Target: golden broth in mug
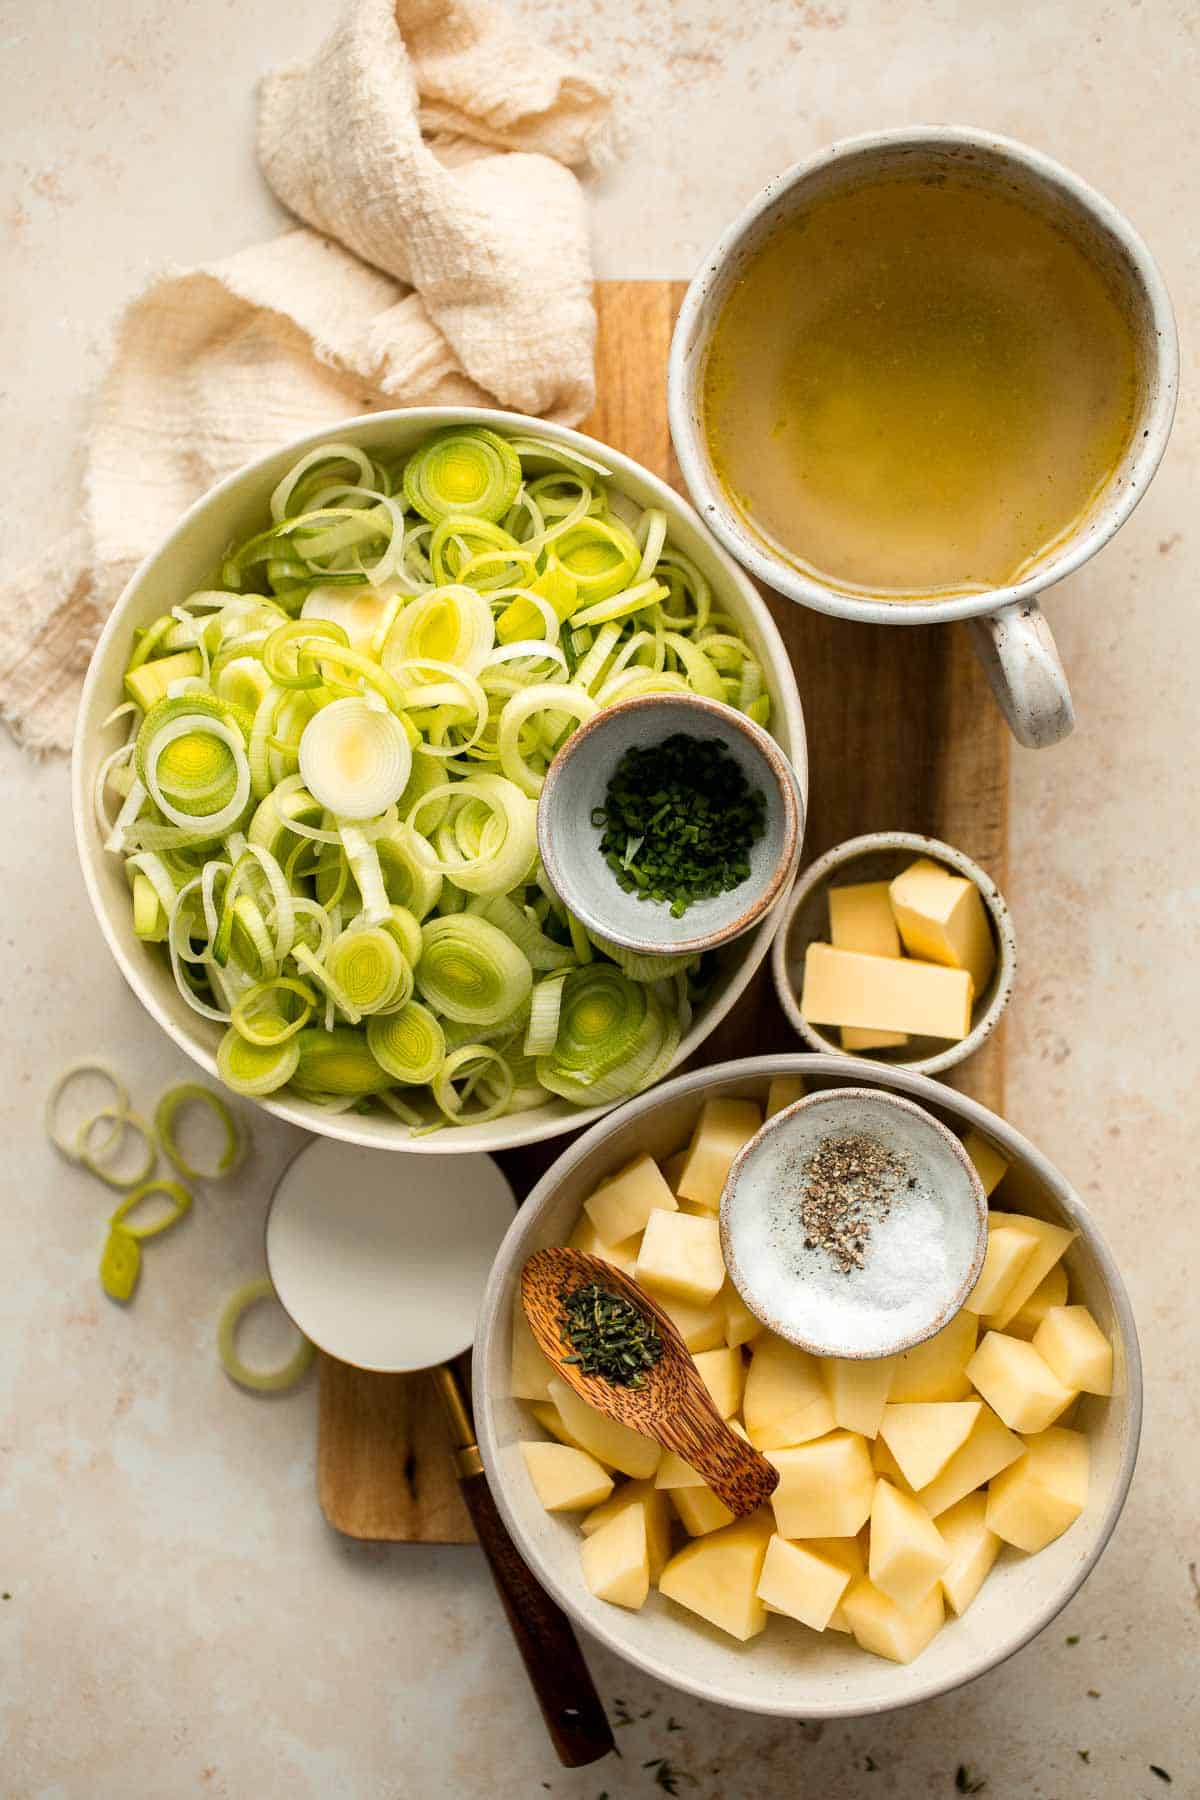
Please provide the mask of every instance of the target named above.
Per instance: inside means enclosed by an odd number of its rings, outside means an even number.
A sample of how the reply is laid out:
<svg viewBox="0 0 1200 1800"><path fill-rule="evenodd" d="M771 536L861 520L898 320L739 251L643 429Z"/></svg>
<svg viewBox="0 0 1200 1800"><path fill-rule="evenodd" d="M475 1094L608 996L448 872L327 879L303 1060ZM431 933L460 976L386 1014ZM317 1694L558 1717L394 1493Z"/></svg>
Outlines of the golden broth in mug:
<svg viewBox="0 0 1200 1800"><path fill-rule="evenodd" d="M703 388L704 426L715 470L751 528L796 567L836 590L886 599L917 600L1008 585L1075 526L1119 463L1131 438L1137 398L1136 350L1131 325L1100 269L1054 225L1005 193L956 180L901 177L879 181L818 200L778 228L745 267L721 309L709 348Z"/></svg>

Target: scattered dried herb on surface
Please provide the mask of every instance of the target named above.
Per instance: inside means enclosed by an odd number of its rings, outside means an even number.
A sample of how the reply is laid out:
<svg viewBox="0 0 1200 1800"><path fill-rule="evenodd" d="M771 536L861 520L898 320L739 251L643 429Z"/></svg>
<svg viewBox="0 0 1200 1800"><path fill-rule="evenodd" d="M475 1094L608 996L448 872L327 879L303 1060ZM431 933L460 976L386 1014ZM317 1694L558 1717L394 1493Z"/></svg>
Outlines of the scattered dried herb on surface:
<svg viewBox="0 0 1200 1800"><path fill-rule="evenodd" d="M1081 1640L1079 1634L1073 1634L1066 1637L1065 1642L1067 1646L1073 1646L1078 1645Z"/></svg>
<svg viewBox="0 0 1200 1800"><path fill-rule="evenodd" d="M872 1138L857 1134L827 1138L799 1165L799 1215L805 1234L805 1249L824 1249L846 1274L865 1265L865 1252L874 1224L881 1223L889 1214L897 1188L908 1175L908 1163Z"/></svg>
<svg viewBox="0 0 1200 1800"><path fill-rule="evenodd" d="M1162 1767L1155 1764L1150 1764L1149 1768L1152 1773L1162 1781L1168 1784L1172 1784L1172 1776Z"/></svg>
<svg viewBox="0 0 1200 1800"><path fill-rule="evenodd" d="M1077 1749L1077 1757L1086 1764L1090 1762L1090 1751L1085 1749Z"/></svg>
<svg viewBox="0 0 1200 1800"><path fill-rule="evenodd" d="M694 1786L698 1785L695 1777L687 1771L676 1767L664 1758L655 1758L643 1763L642 1768L654 1771L654 1780L666 1793L673 1796L678 1795L680 1781L686 1782Z"/></svg>
<svg viewBox="0 0 1200 1800"><path fill-rule="evenodd" d="M955 1781L955 1789L962 1794L972 1794L980 1792L987 1786L986 1778L980 1777L975 1777L967 1765L961 1763L956 1770Z"/></svg>
<svg viewBox="0 0 1200 1800"><path fill-rule="evenodd" d="M563 1359L586 1375L597 1375L614 1385L640 1389L645 1383L645 1372L656 1365L662 1356L662 1342L652 1320L629 1300L592 1282L571 1291L564 1288L559 1296L563 1306L559 1326L576 1354Z"/></svg>
<svg viewBox="0 0 1200 1800"><path fill-rule="evenodd" d="M762 791L752 787L722 741L676 733L654 746L632 746L620 759L606 788L605 805L592 811L592 825L603 830L600 849L621 887L641 899L667 904L676 919L698 900L713 897L739 886L750 874L750 850L766 829L766 802Z"/></svg>

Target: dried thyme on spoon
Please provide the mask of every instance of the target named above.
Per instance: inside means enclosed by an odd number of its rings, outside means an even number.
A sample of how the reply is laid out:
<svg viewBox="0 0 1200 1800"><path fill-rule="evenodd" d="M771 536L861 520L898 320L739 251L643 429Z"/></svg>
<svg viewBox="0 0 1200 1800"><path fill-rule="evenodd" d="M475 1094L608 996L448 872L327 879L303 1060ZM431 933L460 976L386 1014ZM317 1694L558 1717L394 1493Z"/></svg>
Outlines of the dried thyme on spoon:
<svg viewBox="0 0 1200 1800"><path fill-rule="evenodd" d="M584 1375L598 1375L611 1384L637 1389L644 1385L646 1371L659 1363L664 1347L653 1322L630 1301L592 1282L571 1291L565 1288L560 1293L563 1309L559 1319L563 1334L576 1353L563 1361L578 1366Z"/></svg>

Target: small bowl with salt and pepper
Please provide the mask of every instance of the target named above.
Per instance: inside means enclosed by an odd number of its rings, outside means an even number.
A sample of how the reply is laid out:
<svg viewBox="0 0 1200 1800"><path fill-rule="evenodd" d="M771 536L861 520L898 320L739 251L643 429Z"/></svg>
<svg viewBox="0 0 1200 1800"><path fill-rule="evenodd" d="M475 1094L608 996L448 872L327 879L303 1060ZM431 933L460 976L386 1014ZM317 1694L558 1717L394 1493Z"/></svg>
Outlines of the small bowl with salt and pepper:
<svg viewBox="0 0 1200 1800"><path fill-rule="evenodd" d="M736 939L759 923L786 893L797 864L804 827L802 796L789 761L768 731L745 714L719 701L696 696L653 693L608 706L572 733L547 774L538 805L538 842L545 873L563 903L587 931L628 956L687 960Z"/></svg>
<svg viewBox="0 0 1200 1800"><path fill-rule="evenodd" d="M749 1311L780 1336L812 1354L850 1359L881 1358L903 1352L934 1335L961 1306L979 1276L987 1244L987 1199L981 1180L958 1138L928 1112L910 1100L878 1089L846 1087L809 1094L772 1116L734 1158L725 1186L720 1211L722 1250L730 1278Z"/></svg>

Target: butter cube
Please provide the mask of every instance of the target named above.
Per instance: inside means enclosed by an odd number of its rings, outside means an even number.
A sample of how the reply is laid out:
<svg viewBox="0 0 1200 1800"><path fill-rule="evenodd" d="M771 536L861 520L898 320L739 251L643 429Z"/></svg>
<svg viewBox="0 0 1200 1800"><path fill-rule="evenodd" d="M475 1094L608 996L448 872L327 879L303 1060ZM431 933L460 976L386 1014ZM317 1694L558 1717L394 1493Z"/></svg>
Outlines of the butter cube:
<svg viewBox="0 0 1200 1800"><path fill-rule="evenodd" d="M769 1541L757 1589L758 1596L770 1610L789 1616L817 1631L825 1630L851 1578L850 1572L825 1559L804 1544L792 1543L775 1533Z"/></svg>
<svg viewBox="0 0 1200 1800"><path fill-rule="evenodd" d="M737 1348L759 1338L766 1330L765 1325L748 1308L731 1281L727 1279L717 1302L723 1311L725 1341L730 1348Z"/></svg>
<svg viewBox="0 0 1200 1800"><path fill-rule="evenodd" d="M724 1283L726 1272L721 1250L719 1221L714 1217L654 1211L645 1228L634 1273L639 1285L700 1308L715 1300Z"/></svg>
<svg viewBox="0 0 1200 1800"><path fill-rule="evenodd" d="M861 1577L851 1583L844 1596L840 1607L859 1646L881 1657L900 1663L909 1663L927 1647L944 1622L944 1606L940 1585L935 1584L916 1608L906 1611L880 1591L868 1578Z"/></svg>
<svg viewBox="0 0 1200 1800"><path fill-rule="evenodd" d="M670 1490L669 1499L690 1537L700 1537L722 1529L733 1521L734 1514L703 1481L698 1487L681 1487Z"/></svg>
<svg viewBox="0 0 1200 1800"><path fill-rule="evenodd" d="M706 1101L689 1147L686 1160L676 1191L679 1197L694 1202L714 1214L719 1210L723 1188L732 1162L738 1151L761 1127L763 1120L762 1109L755 1102L733 1098L716 1098Z"/></svg>
<svg viewBox="0 0 1200 1800"><path fill-rule="evenodd" d="M579 1510L593 1507L608 1498L613 1488L612 1478L587 1452L559 1443L537 1440L521 1442L520 1448L538 1499L547 1511Z"/></svg>
<svg viewBox="0 0 1200 1800"><path fill-rule="evenodd" d="M950 1553L936 1526L917 1501L901 1493L882 1478L876 1483L870 1516L869 1577L874 1586L905 1611L911 1611L924 1601L949 1563Z"/></svg>
<svg viewBox="0 0 1200 1800"><path fill-rule="evenodd" d="M963 1148L974 1165L984 1187L985 1194L990 1196L1002 1179L1008 1168L1007 1162L987 1139L971 1128L962 1139Z"/></svg>
<svg viewBox="0 0 1200 1800"><path fill-rule="evenodd" d="M889 1397L892 1402L928 1402L967 1399L971 1393L971 1386L965 1374L966 1365L975 1351L978 1329L978 1318L964 1309L955 1315L939 1332L899 1357L893 1376Z"/></svg>
<svg viewBox="0 0 1200 1800"><path fill-rule="evenodd" d="M1069 1230L1028 1215L996 1213L996 1224L1028 1231L1037 1239L1037 1247L1021 1271L1001 1306L995 1313L984 1315L987 1328L1004 1331L1009 1321L1020 1309L1045 1279L1055 1264L1061 1259L1076 1234Z"/></svg>
<svg viewBox="0 0 1200 1800"><path fill-rule="evenodd" d="M920 858L894 879L890 886L891 907L905 947L911 956L971 973L976 995L983 994L995 966L996 954L992 932L980 893L973 881L953 873L927 858Z"/></svg>
<svg viewBox="0 0 1200 1800"><path fill-rule="evenodd" d="M778 1533L788 1539L853 1536L869 1518L876 1479L865 1439L854 1433L839 1430L807 1444L767 1452L767 1458L779 1472L780 1480L771 1498Z"/></svg>
<svg viewBox="0 0 1200 1800"><path fill-rule="evenodd" d="M1012 1317L1005 1321L1003 1328L1011 1335L1031 1340L1051 1308L1066 1305L1068 1301L1069 1280L1065 1266L1060 1262L1053 1266L1035 1290Z"/></svg>
<svg viewBox="0 0 1200 1800"><path fill-rule="evenodd" d="M720 1348L698 1353L694 1357L695 1365L708 1392L722 1418L728 1420L741 1409L745 1372L745 1363L738 1349Z"/></svg>
<svg viewBox="0 0 1200 1800"><path fill-rule="evenodd" d="M1061 1428L1052 1428L1029 1437L1025 1455L991 1481L987 1499L986 1525L1001 1538L1029 1554L1040 1550L1064 1532L1082 1512L1087 1500L1089 1472L1089 1445L1084 1434Z"/></svg>
<svg viewBox="0 0 1200 1800"><path fill-rule="evenodd" d="M534 1340L518 1291L514 1298L513 1312L510 1390L514 1398L535 1401L546 1401L549 1397L549 1381L555 1373L554 1367L541 1351Z"/></svg>
<svg viewBox="0 0 1200 1800"><path fill-rule="evenodd" d="M1060 1380L1068 1387L1099 1395L1111 1395L1112 1389L1113 1351L1109 1342L1085 1305L1051 1307L1033 1336L1033 1347Z"/></svg>
<svg viewBox="0 0 1200 1800"><path fill-rule="evenodd" d="M652 1211L659 1209L669 1212L677 1211L676 1199L654 1160L644 1153L599 1187L584 1203L584 1209L593 1224L600 1239L609 1244L621 1244L643 1230Z"/></svg>
<svg viewBox="0 0 1200 1800"><path fill-rule="evenodd" d="M986 1483L1024 1454L1025 1447L1020 1437L1007 1429L988 1406L984 1406L968 1438L933 1481L919 1491L917 1497L926 1511L934 1519L969 1493Z"/></svg>
<svg viewBox="0 0 1200 1800"><path fill-rule="evenodd" d="M581 1561L585 1583L597 1598L631 1610L640 1610L648 1597L650 1582L649 1559L645 1509L640 1503L626 1506L582 1542Z"/></svg>
<svg viewBox="0 0 1200 1800"><path fill-rule="evenodd" d="M667 1494L657 1491L653 1481L626 1481L608 1499L586 1514L580 1523L580 1530L585 1538L594 1534L627 1507L639 1504L643 1510L650 1582L656 1582L671 1553L671 1510Z"/></svg>
<svg viewBox="0 0 1200 1800"><path fill-rule="evenodd" d="M816 1358L770 1333L755 1343L744 1388L743 1415L748 1436L756 1449L765 1450L801 1444L830 1432L835 1424L832 1405ZM839 1535L831 1530L824 1535Z"/></svg>
<svg viewBox="0 0 1200 1800"><path fill-rule="evenodd" d="M987 1493L978 1489L938 1515L937 1527L950 1554L950 1561L941 1574L941 1584L946 1601L957 1616L962 1616L976 1596L998 1555L1001 1540L986 1524Z"/></svg>
<svg viewBox="0 0 1200 1800"><path fill-rule="evenodd" d="M965 1310L979 1315L997 1312L1038 1247L1038 1240L1034 1235L1020 1227L1007 1224L1004 1214L989 1214L988 1241L984 1262L977 1282L963 1304Z"/></svg>
<svg viewBox="0 0 1200 1800"><path fill-rule="evenodd" d="M831 942L835 948L898 959L901 954L900 938L890 903L888 883L880 881L829 888L828 894ZM845 1050L858 1051L880 1047L894 1047L909 1042L906 1032L866 1030L845 1026L840 1033Z"/></svg>
<svg viewBox="0 0 1200 1800"><path fill-rule="evenodd" d="M761 1633L766 1623L766 1609L756 1593L771 1533L770 1515L761 1511L686 1546L668 1564L660 1576L659 1592L743 1642Z"/></svg>
<svg viewBox="0 0 1200 1800"><path fill-rule="evenodd" d="M561 1378L555 1377L550 1382L550 1396L560 1415L566 1429L587 1452L601 1462L635 1478L648 1478L655 1472L661 1453L658 1443L626 1426L599 1413L571 1389Z"/></svg>
<svg viewBox="0 0 1200 1800"><path fill-rule="evenodd" d="M973 982L968 972L905 959L889 959L840 950L814 941L807 947L801 1009L804 1017L814 1024L893 1030L960 1041L971 1029Z"/></svg>
<svg viewBox="0 0 1200 1800"><path fill-rule="evenodd" d="M909 1487L916 1491L929 1485L967 1440L978 1421L982 1408L980 1400L952 1402L888 1404L883 1411L879 1434L894 1457Z"/></svg>
<svg viewBox="0 0 1200 1800"><path fill-rule="evenodd" d="M806 1089L803 1078L796 1076L780 1076L772 1079L769 1085L765 1111L766 1118L770 1118L805 1095Z"/></svg>
<svg viewBox="0 0 1200 1800"><path fill-rule="evenodd" d="M890 1390L898 1357L891 1356L871 1359L847 1359L832 1357L822 1359L822 1367L836 1425L869 1438L877 1435Z"/></svg>
<svg viewBox="0 0 1200 1800"><path fill-rule="evenodd" d="M996 1331L988 1331L967 1367L968 1378L1009 1429L1023 1433L1037 1433L1049 1427L1075 1398L1076 1390L1063 1384L1031 1344Z"/></svg>

